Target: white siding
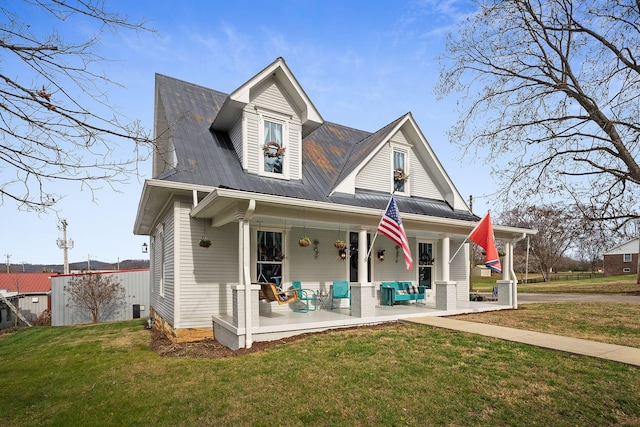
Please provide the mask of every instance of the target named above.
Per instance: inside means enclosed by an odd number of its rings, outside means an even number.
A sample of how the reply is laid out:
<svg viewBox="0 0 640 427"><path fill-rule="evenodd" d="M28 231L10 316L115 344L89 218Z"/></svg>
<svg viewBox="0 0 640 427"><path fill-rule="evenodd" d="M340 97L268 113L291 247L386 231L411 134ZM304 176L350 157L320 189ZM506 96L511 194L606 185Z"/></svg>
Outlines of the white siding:
<svg viewBox="0 0 640 427"><path fill-rule="evenodd" d="M279 112L283 114L294 116L295 112L276 84L272 80L270 83L257 89L254 99L252 100L255 105Z"/></svg>
<svg viewBox="0 0 640 427"><path fill-rule="evenodd" d="M357 175L356 179L355 188L382 191L391 191L391 181L392 177L391 173L390 152L390 148L388 144L385 145L364 167Z"/></svg>
<svg viewBox="0 0 640 427"><path fill-rule="evenodd" d="M232 312L231 301L231 286L238 284L238 223L231 223L219 228L213 228L205 224L206 220L194 219L189 216L190 205L184 201L179 209L180 247L180 311L179 328L199 328L211 326L211 316ZM212 242L212 246L208 248L199 247L198 243L204 231Z"/></svg>
<svg viewBox="0 0 640 427"><path fill-rule="evenodd" d="M243 121L240 117L234 124L230 130L229 135L237 155L240 160L241 164L243 164L243 148L242 129L242 125Z"/></svg>
<svg viewBox="0 0 640 427"><path fill-rule="evenodd" d="M244 110L244 119L246 122L247 135L245 137L245 144L247 144L247 171L258 175L260 168L259 162L261 159L262 152L260 148L259 135L259 129L258 127L259 123L258 116L253 108L248 105Z"/></svg>
<svg viewBox="0 0 640 427"><path fill-rule="evenodd" d="M411 191L411 195L419 197L429 198L437 200L444 200L444 197L433 181L428 171L420 161L418 157L414 155L411 155L410 162L410 175L409 179Z"/></svg>
<svg viewBox="0 0 640 427"><path fill-rule="evenodd" d="M456 290L457 296L457 300L464 301L469 301L469 270L467 261L469 258L469 245L465 244L464 248L460 251L452 261L450 265L450 280L457 282ZM463 241L456 241L452 240L450 246L450 254L453 255L461 245Z"/></svg>
<svg viewBox="0 0 640 427"><path fill-rule="evenodd" d="M160 296L160 282L161 272L160 255L161 253L159 231L157 227L152 232L152 241L150 254L151 264L151 299L150 303L153 307L163 318L166 321L172 325L174 324L174 262L174 247L173 204L162 216L158 224L163 224L166 268L165 272L164 295Z"/></svg>
<svg viewBox="0 0 640 427"><path fill-rule="evenodd" d="M315 257L314 245L307 247L299 247L298 242L304 230L298 228L293 228L289 234L288 248L285 253L286 255L285 262L288 263L289 279L285 278L286 286L290 286L291 281L300 281L312 289L319 289L319 285L326 284L326 290L333 280L343 280L348 279L348 260L344 261L339 258L338 250L332 244L339 238L336 230L323 230L306 228L306 232L312 241L318 240L319 256ZM348 242L348 234L343 228L340 239Z"/></svg>

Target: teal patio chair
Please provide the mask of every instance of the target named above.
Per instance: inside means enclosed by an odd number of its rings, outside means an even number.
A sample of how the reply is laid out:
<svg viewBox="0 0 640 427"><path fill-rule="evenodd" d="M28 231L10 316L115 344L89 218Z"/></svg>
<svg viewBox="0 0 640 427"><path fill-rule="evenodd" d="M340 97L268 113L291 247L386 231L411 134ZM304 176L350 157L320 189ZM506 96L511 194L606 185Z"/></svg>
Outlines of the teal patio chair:
<svg viewBox="0 0 640 427"><path fill-rule="evenodd" d="M330 287L331 309L332 311L334 308L334 299L349 299L349 309L351 309L351 294L349 285L349 281L333 281L333 283ZM344 308L339 306L335 308Z"/></svg>
<svg viewBox="0 0 640 427"><path fill-rule="evenodd" d="M297 295L299 300L306 305L302 308L297 308L293 311L300 312L306 312L310 311L309 304L310 301L313 302L313 307L312 311L315 311L317 308L317 296L315 291L308 289L303 289L300 281L293 281L292 284L291 290L295 291Z"/></svg>

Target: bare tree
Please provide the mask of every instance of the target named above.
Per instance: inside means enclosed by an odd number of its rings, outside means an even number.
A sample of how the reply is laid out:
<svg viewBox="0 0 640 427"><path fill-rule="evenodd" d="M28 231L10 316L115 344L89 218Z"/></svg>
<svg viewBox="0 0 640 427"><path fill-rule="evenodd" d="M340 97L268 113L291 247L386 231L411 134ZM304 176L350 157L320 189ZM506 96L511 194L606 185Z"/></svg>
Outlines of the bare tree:
<svg viewBox="0 0 640 427"><path fill-rule="evenodd" d="M534 198L545 200L573 200L591 220L606 220L619 227L640 216L640 121L640 3L636 0L599 1L547 0L478 0L478 11L461 24L459 34L450 36L437 90L441 96L457 92L463 113L451 133L451 140L460 142L467 155L487 150L487 160L500 164L500 173L505 181L505 198L515 195L520 200L527 198L529 203L535 203Z"/></svg>
<svg viewBox="0 0 640 427"><path fill-rule="evenodd" d="M526 207L517 207L503 213L498 217L501 224L518 227L537 229L537 235L531 237L530 248L531 260L533 264L542 274L545 281L549 281L549 274L570 248L576 244L581 233L579 225L579 217L575 211L563 206L530 206ZM527 250L525 245L516 246L516 251ZM518 257L517 251L514 256Z"/></svg>
<svg viewBox="0 0 640 427"><path fill-rule="evenodd" d="M0 4L0 87L0 205L8 199L16 202L20 208L42 212L51 209L63 195L50 192L50 184L55 181L77 182L92 192L105 182L112 187L137 172L137 164L149 156L150 137L137 121L130 122L120 116L110 104L107 95L108 89L117 84L100 70L105 59L96 53L101 34L105 31L131 30L153 31L146 27L144 21L132 22L126 17L107 11L103 0L76 1L72 0L25 0L22 8L14 2ZM96 34L80 41L65 39L65 35L76 25L87 22L96 27ZM38 23L51 25L52 32L42 33L44 25L31 25L28 18L15 13L11 8L19 9L24 13L30 9L45 16ZM131 143L124 158L118 143ZM96 112L105 108L107 115Z"/></svg>
<svg viewBox="0 0 640 427"><path fill-rule="evenodd" d="M121 309L125 302L125 289L113 275L105 275L97 273L92 273L79 276L73 277L65 287L65 291L69 296L69 307L75 307L80 309L89 311L93 323L110 318L115 315L118 310Z"/></svg>

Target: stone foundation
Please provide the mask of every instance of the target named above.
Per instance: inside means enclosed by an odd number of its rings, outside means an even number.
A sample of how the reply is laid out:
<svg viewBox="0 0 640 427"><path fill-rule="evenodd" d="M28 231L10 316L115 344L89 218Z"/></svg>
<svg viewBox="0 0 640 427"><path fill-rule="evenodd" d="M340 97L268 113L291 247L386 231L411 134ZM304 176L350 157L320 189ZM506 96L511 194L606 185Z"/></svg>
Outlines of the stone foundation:
<svg viewBox="0 0 640 427"><path fill-rule="evenodd" d="M169 323L158 313L151 307L149 316L153 321L153 327L166 335L173 343L181 343L201 341L207 338L214 338L213 328L190 328L176 329Z"/></svg>

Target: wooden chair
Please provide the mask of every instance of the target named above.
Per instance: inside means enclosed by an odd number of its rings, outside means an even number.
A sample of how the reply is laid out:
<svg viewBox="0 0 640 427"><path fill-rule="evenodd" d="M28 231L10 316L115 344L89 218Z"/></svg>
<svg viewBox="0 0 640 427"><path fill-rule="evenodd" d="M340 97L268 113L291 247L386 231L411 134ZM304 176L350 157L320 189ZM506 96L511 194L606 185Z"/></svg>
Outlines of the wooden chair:
<svg viewBox="0 0 640 427"><path fill-rule="evenodd" d="M288 304L295 301L299 301L298 295L296 291L292 289L284 291L279 291L273 283L260 283L261 288L259 292L259 300L265 300L271 302L276 301L279 305Z"/></svg>

